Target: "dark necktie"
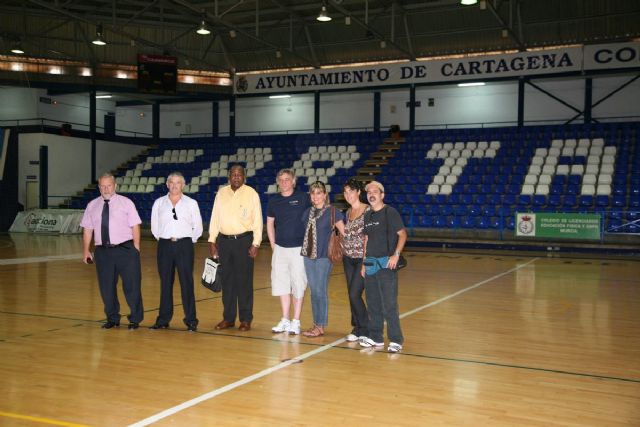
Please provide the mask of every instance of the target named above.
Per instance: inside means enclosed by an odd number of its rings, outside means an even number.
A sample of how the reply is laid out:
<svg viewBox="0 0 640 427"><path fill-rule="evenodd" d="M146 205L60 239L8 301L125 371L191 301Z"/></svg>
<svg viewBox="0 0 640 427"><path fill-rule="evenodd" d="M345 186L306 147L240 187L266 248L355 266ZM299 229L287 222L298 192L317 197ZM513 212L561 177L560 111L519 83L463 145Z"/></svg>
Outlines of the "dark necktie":
<svg viewBox="0 0 640 427"><path fill-rule="evenodd" d="M109 226L109 200L105 199L102 212L101 225L101 237L103 245L110 245Z"/></svg>

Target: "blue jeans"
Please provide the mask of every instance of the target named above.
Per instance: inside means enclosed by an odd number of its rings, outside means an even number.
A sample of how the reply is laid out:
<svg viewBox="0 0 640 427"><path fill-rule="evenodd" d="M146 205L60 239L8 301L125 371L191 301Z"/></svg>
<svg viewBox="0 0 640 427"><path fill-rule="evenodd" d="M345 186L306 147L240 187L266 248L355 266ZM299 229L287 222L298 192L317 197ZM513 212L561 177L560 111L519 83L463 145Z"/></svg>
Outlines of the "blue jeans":
<svg viewBox="0 0 640 427"><path fill-rule="evenodd" d="M367 306L369 314L369 337L376 342L384 342L383 334L384 322L386 319L387 325L387 333L389 340L402 345L404 341L400 325L397 301L398 291L397 272L386 268L378 270L374 275L365 277L365 290Z"/></svg>
<svg viewBox="0 0 640 427"><path fill-rule="evenodd" d="M311 301L314 324L320 326L325 327L328 322L328 281L332 268L332 264L328 258L311 259L304 256L304 264L308 282L311 292Z"/></svg>

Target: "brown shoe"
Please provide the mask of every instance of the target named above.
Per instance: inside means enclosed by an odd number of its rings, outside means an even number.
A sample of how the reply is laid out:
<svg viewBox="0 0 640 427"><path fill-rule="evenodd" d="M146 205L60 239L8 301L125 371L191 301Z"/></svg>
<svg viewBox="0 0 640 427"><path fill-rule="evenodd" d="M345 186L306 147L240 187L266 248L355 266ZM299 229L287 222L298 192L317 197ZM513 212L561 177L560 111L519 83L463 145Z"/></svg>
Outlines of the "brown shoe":
<svg viewBox="0 0 640 427"><path fill-rule="evenodd" d="M238 331L249 331L251 328L251 322L241 322L238 329L240 330Z"/></svg>
<svg viewBox="0 0 640 427"><path fill-rule="evenodd" d="M225 320L220 321L215 327L216 330L221 330L233 327L235 326L235 323L233 322L229 322Z"/></svg>

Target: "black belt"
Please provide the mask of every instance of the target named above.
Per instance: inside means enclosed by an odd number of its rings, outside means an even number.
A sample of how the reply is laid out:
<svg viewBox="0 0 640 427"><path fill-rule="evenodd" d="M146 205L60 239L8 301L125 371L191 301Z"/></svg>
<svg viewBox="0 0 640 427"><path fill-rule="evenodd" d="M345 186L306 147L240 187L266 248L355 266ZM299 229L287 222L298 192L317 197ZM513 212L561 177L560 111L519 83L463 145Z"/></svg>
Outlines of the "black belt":
<svg viewBox="0 0 640 427"><path fill-rule="evenodd" d="M119 244L110 244L96 245L96 247L107 248L111 248L124 247L133 242L132 240L128 240Z"/></svg>
<svg viewBox="0 0 640 427"><path fill-rule="evenodd" d="M226 239L236 239L236 240L253 234L253 232L252 231L248 231L243 233L235 235L226 235L221 233L220 232L218 236Z"/></svg>
<svg viewBox="0 0 640 427"><path fill-rule="evenodd" d="M191 240L191 237L187 237L179 238L171 237L173 238L166 238L168 239L161 238L158 240L173 242L177 242L188 239Z"/></svg>

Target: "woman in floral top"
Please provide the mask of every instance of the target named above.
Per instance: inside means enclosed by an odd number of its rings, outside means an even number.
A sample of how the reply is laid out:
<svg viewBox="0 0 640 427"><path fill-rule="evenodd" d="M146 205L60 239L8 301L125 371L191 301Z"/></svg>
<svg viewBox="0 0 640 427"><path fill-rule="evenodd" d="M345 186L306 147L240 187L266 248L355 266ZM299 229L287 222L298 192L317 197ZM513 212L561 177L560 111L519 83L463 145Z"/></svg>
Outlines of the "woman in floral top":
<svg viewBox="0 0 640 427"><path fill-rule="evenodd" d="M368 337L368 315L366 306L363 299L364 280L361 274L361 269L364 252L364 213L371 208L361 200L362 183L354 179L350 179L343 185L344 196L350 207L345 215L343 246L343 265L347 283L351 313L351 323L353 328L350 334L346 337L346 341L353 342L358 341L359 337Z"/></svg>

